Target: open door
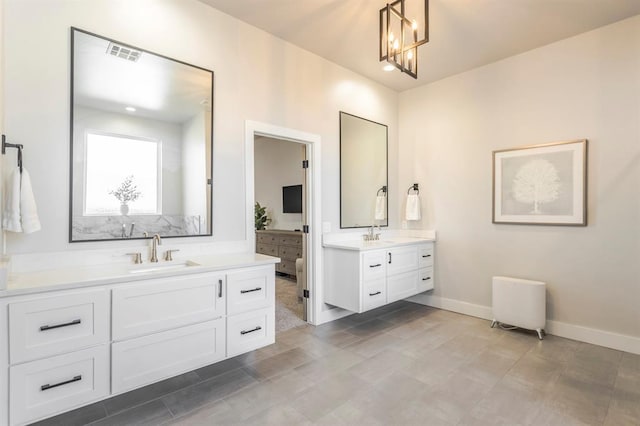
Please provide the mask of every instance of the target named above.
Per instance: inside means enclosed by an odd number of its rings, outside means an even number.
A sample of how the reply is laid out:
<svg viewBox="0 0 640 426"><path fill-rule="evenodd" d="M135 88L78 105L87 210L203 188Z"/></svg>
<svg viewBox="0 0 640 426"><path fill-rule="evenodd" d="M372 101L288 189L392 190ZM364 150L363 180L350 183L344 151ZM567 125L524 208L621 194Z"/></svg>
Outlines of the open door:
<svg viewBox="0 0 640 426"><path fill-rule="evenodd" d="M307 152L309 147L306 143L303 147L303 158L302 165L303 171L302 212L303 224L302 249L303 269L302 267L303 283L302 287L303 289L302 301L303 305L303 320L308 322L309 300L309 290L308 286L309 278L308 269L309 259L308 240L310 217L309 219L308 197L308 177L309 165Z"/></svg>

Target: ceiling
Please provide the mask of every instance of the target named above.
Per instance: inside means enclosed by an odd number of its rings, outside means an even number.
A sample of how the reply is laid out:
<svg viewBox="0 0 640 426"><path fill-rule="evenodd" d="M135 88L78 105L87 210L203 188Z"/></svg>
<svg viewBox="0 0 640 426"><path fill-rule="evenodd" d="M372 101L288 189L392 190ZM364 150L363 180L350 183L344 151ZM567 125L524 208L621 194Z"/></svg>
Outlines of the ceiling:
<svg viewBox="0 0 640 426"><path fill-rule="evenodd" d="M136 63L108 54L112 41L77 30L74 34L73 88L74 104L101 110L176 123L187 122L204 110L209 110L212 90L212 72L144 51ZM136 109L135 113L126 111L125 107L132 107ZM121 45L126 48L131 46Z"/></svg>
<svg viewBox="0 0 640 426"><path fill-rule="evenodd" d="M395 90L403 91L459 73L639 14L640 0L429 0L430 26L430 42L418 48L419 68L417 80L396 70L386 73L378 59L379 10L386 5L386 0L199 0L204 3ZM406 0L406 15L412 16L411 9L420 8L423 0Z"/></svg>

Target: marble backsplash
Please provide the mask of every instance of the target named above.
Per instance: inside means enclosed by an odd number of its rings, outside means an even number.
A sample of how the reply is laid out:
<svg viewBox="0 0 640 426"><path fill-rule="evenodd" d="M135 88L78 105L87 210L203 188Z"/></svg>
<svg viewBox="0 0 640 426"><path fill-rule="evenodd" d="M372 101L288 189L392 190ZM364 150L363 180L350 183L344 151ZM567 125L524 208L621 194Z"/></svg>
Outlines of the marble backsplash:
<svg viewBox="0 0 640 426"><path fill-rule="evenodd" d="M157 233L163 236L184 236L201 235L206 233L206 226L203 219L199 216L167 215L137 215L133 216L96 216L74 217L72 225L73 241L105 240L139 238L144 237L145 231L149 237ZM131 233L131 224L133 224L133 232Z"/></svg>

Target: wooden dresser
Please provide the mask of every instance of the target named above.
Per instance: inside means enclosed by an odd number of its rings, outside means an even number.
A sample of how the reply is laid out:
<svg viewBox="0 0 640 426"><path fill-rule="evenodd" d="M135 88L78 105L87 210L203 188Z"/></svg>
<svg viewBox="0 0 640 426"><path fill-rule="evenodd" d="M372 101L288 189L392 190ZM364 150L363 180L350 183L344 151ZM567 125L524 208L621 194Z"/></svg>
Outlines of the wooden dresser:
<svg viewBox="0 0 640 426"><path fill-rule="evenodd" d="M301 258L303 254L302 249L302 239L303 233L299 231L277 230L258 230L256 233L256 252L281 258L281 262L276 265L276 272L287 274L295 278L296 274L295 262L297 258Z"/></svg>

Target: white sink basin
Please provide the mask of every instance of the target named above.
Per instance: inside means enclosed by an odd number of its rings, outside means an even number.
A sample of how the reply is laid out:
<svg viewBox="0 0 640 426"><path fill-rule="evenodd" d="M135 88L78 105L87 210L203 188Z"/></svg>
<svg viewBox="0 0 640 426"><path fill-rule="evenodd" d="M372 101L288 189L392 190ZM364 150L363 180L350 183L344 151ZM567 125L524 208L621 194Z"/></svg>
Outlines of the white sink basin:
<svg viewBox="0 0 640 426"><path fill-rule="evenodd" d="M132 274L144 273L161 272L176 270L182 269L194 266L200 266L199 264L192 261L187 260L185 261L179 261L162 263L147 265L136 266L129 270L128 272Z"/></svg>

